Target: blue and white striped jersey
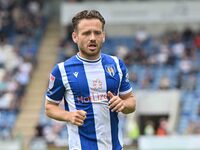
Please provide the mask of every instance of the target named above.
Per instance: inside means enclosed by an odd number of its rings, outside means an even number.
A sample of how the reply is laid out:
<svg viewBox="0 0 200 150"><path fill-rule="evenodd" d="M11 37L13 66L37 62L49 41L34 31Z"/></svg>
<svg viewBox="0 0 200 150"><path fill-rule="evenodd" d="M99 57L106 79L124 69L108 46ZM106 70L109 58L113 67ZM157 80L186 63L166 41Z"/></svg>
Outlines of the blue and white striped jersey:
<svg viewBox="0 0 200 150"><path fill-rule="evenodd" d="M120 94L121 95L128 93L132 91L128 78L128 73L125 64L120 60L116 57L103 54L102 53L100 58L94 61L87 60L82 58L77 54L64 62L57 64L52 71L50 75L49 88L46 93L46 97L50 102L60 103L64 97L65 107L66 111L83 110L87 112L87 117L84 122L83 126L79 127L71 124L72 123L67 123L68 134L69 140L69 146L70 150L121 150L123 145L122 134L118 126L119 124L118 113L110 111L108 105L109 98L107 96L107 92L110 91L116 95Z"/></svg>

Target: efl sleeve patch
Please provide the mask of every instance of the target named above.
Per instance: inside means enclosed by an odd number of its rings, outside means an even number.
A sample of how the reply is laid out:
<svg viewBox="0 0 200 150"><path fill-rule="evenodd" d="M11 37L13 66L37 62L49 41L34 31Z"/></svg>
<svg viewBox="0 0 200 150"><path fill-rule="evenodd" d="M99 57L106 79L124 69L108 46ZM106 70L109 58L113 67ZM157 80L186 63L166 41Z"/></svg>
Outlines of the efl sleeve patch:
<svg viewBox="0 0 200 150"><path fill-rule="evenodd" d="M51 90L53 88L55 80L55 77L51 74L50 73L49 82L48 90Z"/></svg>

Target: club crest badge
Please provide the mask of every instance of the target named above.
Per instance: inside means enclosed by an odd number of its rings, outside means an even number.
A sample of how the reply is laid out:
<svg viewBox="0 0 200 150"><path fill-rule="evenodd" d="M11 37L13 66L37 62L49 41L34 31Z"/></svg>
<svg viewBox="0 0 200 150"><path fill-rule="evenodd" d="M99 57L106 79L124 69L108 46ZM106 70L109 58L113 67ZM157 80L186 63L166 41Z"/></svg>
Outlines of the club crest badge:
<svg viewBox="0 0 200 150"><path fill-rule="evenodd" d="M55 79L55 77L51 74L50 73L49 84L48 89L52 89L54 85Z"/></svg>
<svg viewBox="0 0 200 150"><path fill-rule="evenodd" d="M105 69L108 74L113 77L114 77L114 76L116 72L115 66L113 65L105 65Z"/></svg>

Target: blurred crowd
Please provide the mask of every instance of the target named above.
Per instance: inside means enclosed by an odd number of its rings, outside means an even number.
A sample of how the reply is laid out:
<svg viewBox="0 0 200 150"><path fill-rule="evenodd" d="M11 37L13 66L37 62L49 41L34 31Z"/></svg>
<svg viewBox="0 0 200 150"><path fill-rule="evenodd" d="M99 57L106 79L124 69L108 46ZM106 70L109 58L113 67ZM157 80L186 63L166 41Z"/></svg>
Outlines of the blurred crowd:
<svg viewBox="0 0 200 150"><path fill-rule="evenodd" d="M47 18L42 11L42 0L0 0L0 139L12 138L12 129L15 123L18 114L20 110L26 88L31 78L32 73L37 64L37 52L38 48L47 20Z"/></svg>
<svg viewBox="0 0 200 150"><path fill-rule="evenodd" d="M130 77L130 79L135 82L135 84L139 86L139 89L151 88L158 89L170 89L174 88L188 90L196 90L196 81L199 70L199 61L198 57L200 52L199 53L200 43L200 31L194 31L188 27L182 31L168 31L165 33L161 33L161 35L157 37L151 37L147 32L141 31L135 34L134 47L130 50L126 50L127 52L126 54L122 55L119 48L117 51L118 56L125 60L129 67L129 68L133 68ZM138 66L144 73L145 77L139 78L137 70ZM156 71L156 75L154 74Z"/></svg>

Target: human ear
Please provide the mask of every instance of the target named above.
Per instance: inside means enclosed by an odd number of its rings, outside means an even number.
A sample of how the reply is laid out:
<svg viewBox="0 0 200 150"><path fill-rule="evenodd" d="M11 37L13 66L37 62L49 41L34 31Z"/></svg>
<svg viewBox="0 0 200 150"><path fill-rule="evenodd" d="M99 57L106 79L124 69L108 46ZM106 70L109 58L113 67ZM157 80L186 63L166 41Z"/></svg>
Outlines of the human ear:
<svg viewBox="0 0 200 150"><path fill-rule="evenodd" d="M77 44L77 33L75 32L72 33L72 38L75 44L76 42Z"/></svg>
<svg viewBox="0 0 200 150"><path fill-rule="evenodd" d="M105 41L105 36L103 39L103 44Z"/></svg>

